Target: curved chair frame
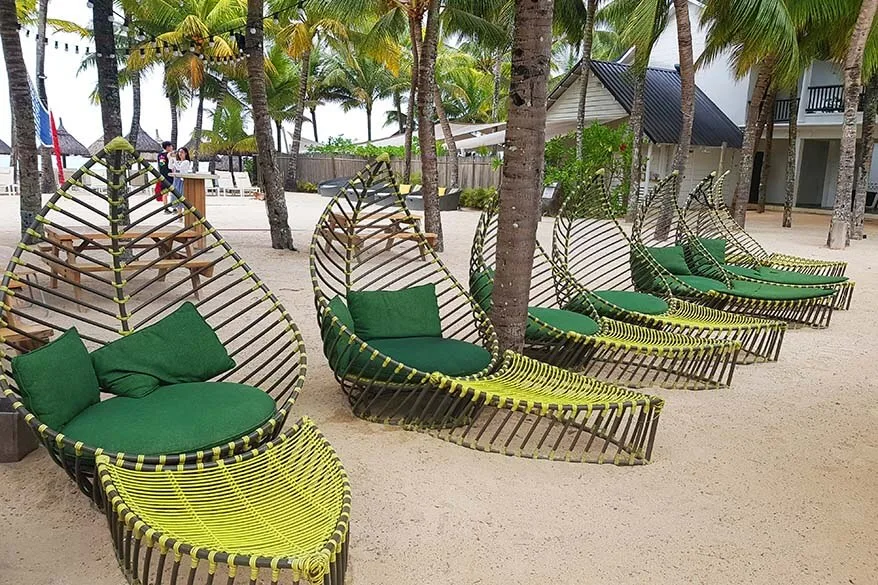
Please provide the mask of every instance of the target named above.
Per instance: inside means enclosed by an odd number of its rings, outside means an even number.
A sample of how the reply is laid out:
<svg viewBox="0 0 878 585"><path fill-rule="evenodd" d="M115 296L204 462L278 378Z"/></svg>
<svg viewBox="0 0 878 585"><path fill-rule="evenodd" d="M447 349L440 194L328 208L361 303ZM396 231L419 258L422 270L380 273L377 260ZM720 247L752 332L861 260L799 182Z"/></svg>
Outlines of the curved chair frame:
<svg viewBox="0 0 878 585"><path fill-rule="evenodd" d="M559 329L533 315L529 315L531 325L540 333L526 338L525 350L528 355L549 363L582 372L600 379L633 387L657 386L666 388L707 389L728 386L733 378L735 361L740 350L740 342L718 339L704 339L601 317L590 302L590 293L552 261L537 241L533 263L529 303L534 307L571 310L586 315L600 326L599 332L589 335ZM491 309L487 278L480 287L478 276L491 274L495 267L497 240L497 202L496 198L483 209L474 238L470 263L471 292L487 311Z"/></svg>
<svg viewBox="0 0 878 585"><path fill-rule="evenodd" d="M805 326L824 328L829 325L834 303L834 295L824 297L792 300L776 300L745 298L718 291L703 292L685 283L655 261L645 248L671 246L683 243L676 237L681 215L675 199L678 176L675 171L653 189L643 201L637 213L632 231L632 263L636 265L635 278L638 287L651 293L658 285L663 290L671 289L676 295L719 309L765 318L784 320L791 326ZM717 280L727 287L732 287L732 280L720 266L695 237L689 234L685 241L687 249L697 249L701 260L698 274ZM776 287L791 288L786 285L771 285Z"/></svg>
<svg viewBox="0 0 878 585"><path fill-rule="evenodd" d="M711 195L711 207L715 214L715 219L722 224L727 231L732 234L737 245L764 265L780 269L792 270L808 274L831 276L844 276L848 264L843 261L822 260L768 252L747 232L738 224L726 203L723 192L723 188L728 171L718 181Z"/></svg>
<svg viewBox="0 0 878 585"><path fill-rule="evenodd" d="M327 205L312 238L310 263L319 323L326 357L356 416L372 421L398 425L478 450L541 459L627 464L647 464L651 455L663 400L597 381L511 352L500 353L497 338L488 317L453 276L424 237L400 194L386 157L368 167ZM378 351L342 322L330 303L354 290L391 290L428 283L436 285L443 336L480 345L492 354L490 366L472 376L452 377L436 372L419 371ZM390 197L377 198L371 195L370 185L381 183L390 186ZM395 217L396 226L391 233L382 226L387 217ZM420 249L426 261L410 253ZM355 366L357 356L366 362Z"/></svg>
<svg viewBox="0 0 878 585"><path fill-rule="evenodd" d="M97 461L101 495L116 558L129 583L143 585L214 583L215 577L228 585L251 583L306 582L315 585L343 585L348 557L351 491L347 473L332 447L310 420L304 418L261 447L211 462L168 465L138 464L101 455ZM332 534L320 535L321 547L299 555L270 556L230 549L243 541L257 549L262 546L284 547L277 540L288 541L283 531L307 532L316 530L312 524L298 524L301 518L289 517L290 507L302 499L324 516L337 507ZM246 521L223 527L222 533L211 538L230 550L217 550L211 542L187 542L184 536L211 531L201 525L212 516L233 514L247 508L257 511ZM266 513L265 499L273 494L285 504ZM169 504L185 509L186 513L164 514ZM276 495L276 485L286 489ZM275 522L270 514L282 517ZM204 492L208 481L210 495Z"/></svg>
<svg viewBox="0 0 878 585"><path fill-rule="evenodd" d="M648 262L641 249L634 246L625 230L617 219L604 184L602 173L598 174L566 198L555 221L553 231L552 261L578 286L589 291L634 291L636 287L631 272L631 256L642 257L640 262ZM601 299L602 304L610 308L614 319L647 327L709 339L722 339L740 342L739 362L744 364L778 360L787 326L784 321L770 320L717 309L674 297L669 285L649 292L668 302L669 310L662 315L649 315L628 310Z"/></svg>
<svg viewBox="0 0 878 585"><path fill-rule="evenodd" d="M765 266L817 276L843 276L844 266L839 267L839 262L812 261L806 264L806 259L790 260L784 267L768 260L769 256L750 235L739 227L723 203L721 211L717 209L717 201L724 201L722 191L726 174L717 179L715 172L704 179L690 194L683 209L680 213L679 226L699 238L721 238L727 242L727 259L729 263L755 269ZM855 285L853 281L847 280L844 282L824 287L836 290L834 310L849 310ZM763 281L727 272L730 278L758 282ZM828 272L842 272L838 274L820 273L824 269ZM786 258L796 259L788 255Z"/></svg>
<svg viewBox="0 0 878 585"><path fill-rule="evenodd" d="M189 201L183 216L191 218L192 227L181 227L155 203L153 188L164 179L122 138L111 141L53 195L26 233L0 282L0 388L47 449L53 461L63 468L86 495L94 495L95 456L105 455L116 461L143 465L194 464L249 450L277 436L303 386L307 363L301 333L278 299ZM47 426L25 408L11 373L11 357L44 344L49 337L75 326L91 350L162 318L190 296L238 365L215 380L258 386L276 401L276 414L252 433L205 451L156 455L111 452L99 445L82 444ZM108 186L105 192L83 182L86 177ZM38 275L42 281L24 280L19 271Z"/></svg>

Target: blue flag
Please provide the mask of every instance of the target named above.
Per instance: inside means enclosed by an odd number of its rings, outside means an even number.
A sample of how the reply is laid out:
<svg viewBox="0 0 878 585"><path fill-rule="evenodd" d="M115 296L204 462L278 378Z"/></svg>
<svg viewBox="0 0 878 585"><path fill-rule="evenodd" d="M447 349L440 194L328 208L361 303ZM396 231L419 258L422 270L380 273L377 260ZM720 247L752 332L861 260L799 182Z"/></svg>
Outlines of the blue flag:
<svg viewBox="0 0 878 585"><path fill-rule="evenodd" d="M29 85L31 94L36 130L36 138L39 144L44 147L52 147L53 144L49 112L40 100L29 78Z"/></svg>

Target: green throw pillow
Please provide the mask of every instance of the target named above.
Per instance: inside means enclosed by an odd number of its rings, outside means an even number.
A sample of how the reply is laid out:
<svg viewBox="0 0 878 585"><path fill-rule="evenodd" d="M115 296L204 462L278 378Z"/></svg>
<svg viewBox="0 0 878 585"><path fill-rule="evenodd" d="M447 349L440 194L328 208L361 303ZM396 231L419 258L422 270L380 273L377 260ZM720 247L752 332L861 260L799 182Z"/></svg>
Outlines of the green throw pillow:
<svg viewBox="0 0 878 585"><path fill-rule="evenodd" d="M474 299L485 312L490 312L492 307L492 297L494 282L494 271L489 269L485 269L472 274L470 278L470 292Z"/></svg>
<svg viewBox="0 0 878 585"><path fill-rule="evenodd" d="M88 352L75 328L71 328L49 344L28 353L19 355L12 359L12 373L25 405L40 421L52 429L57 430L87 408L100 401L99 385Z"/></svg>
<svg viewBox="0 0 878 585"><path fill-rule="evenodd" d="M377 338L436 337L441 337L442 331L437 298L434 283L395 291L350 291L347 296L348 308L352 317L356 335L366 341Z"/></svg>
<svg viewBox="0 0 878 585"><path fill-rule="evenodd" d="M699 242L718 263L724 264L726 260L726 252L727 242L725 239L699 238Z"/></svg>
<svg viewBox="0 0 878 585"><path fill-rule="evenodd" d="M646 249L656 262L672 274L677 275L690 275L692 274L686 262L682 246L672 246L670 247L647 247Z"/></svg>
<svg viewBox="0 0 878 585"><path fill-rule="evenodd" d="M134 398L143 397L163 385L203 382L233 368L235 364L213 330L190 302L186 302L175 311L156 323L134 332L92 352L91 357L101 387L108 393Z"/></svg>

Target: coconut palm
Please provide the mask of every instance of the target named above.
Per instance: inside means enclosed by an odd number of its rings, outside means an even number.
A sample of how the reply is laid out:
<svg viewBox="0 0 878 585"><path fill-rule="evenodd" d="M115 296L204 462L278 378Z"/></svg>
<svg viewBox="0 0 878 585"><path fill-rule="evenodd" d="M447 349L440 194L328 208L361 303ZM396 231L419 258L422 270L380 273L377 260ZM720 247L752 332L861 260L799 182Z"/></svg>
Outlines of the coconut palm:
<svg viewBox="0 0 878 585"><path fill-rule="evenodd" d="M203 132L203 141L200 147L203 153L209 156L223 155L228 156L230 161L229 168L232 173L232 182L236 184L231 158L236 155L249 154L256 151L256 141L255 136L247 131L249 117L245 108L234 96L227 95L221 104L217 106L213 113L212 128Z"/></svg>

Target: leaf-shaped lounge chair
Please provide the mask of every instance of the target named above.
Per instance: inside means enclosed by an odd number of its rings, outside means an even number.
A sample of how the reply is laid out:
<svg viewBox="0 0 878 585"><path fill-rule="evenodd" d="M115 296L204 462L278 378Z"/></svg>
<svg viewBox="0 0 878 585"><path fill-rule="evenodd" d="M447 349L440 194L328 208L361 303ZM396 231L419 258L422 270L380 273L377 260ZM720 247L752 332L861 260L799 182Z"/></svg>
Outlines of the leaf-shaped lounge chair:
<svg viewBox="0 0 878 585"><path fill-rule="evenodd" d="M758 260L762 265L787 270L792 270L807 274L831 276L843 276L847 268L847 263L843 261L822 260L766 251L735 219L725 200L723 193L723 188L728 171L718 179L715 186L710 195L711 209L715 215L715 220L721 223L725 232L729 234L735 241L735 247L745 250L752 257Z"/></svg>
<svg viewBox="0 0 878 585"><path fill-rule="evenodd" d="M554 223L552 259L577 285L586 290L592 306L603 316L633 324L706 338L728 339L740 342L739 364L776 360L780 352L786 328L786 323L711 308L675 297L668 286L653 290L652 294L636 291L631 272L631 241L617 218L619 211L610 200L601 172L567 196Z"/></svg>
<svg viewBox="0 0 878 585"><path fill-rule="evenodd" d="M842 274L844 267L839 267L839 263L829 263L822 261L805 262L804 258L796 262L775 265L753 239L735 222L724 204L718 209L716 201L724 201L722 194L723 176L716 181L714 172L707 177L691 192L681 213L680 228L684 228L706 248L730 277L755 282L831 288L836 290L834 310L849 310L855 284ZM822 267L824 271L816 270Z"/></svg>
<svg viewBox="0 0 878 585"><path fill-rule="evenodd" d="M397 424L475 449L527 457L624 464L648 463L663 400L595 380L511 352L499 353L497 338L487 316L444 265L416 225L397 189L387 160L379 159L331 201L318 223L309 253L318 317L326 357L356 416L372 421ZM425 285L439 308L439 329L430 336L364 339L363 321L354 323L351 301L371 291L392 291L409 296L417 285ZM400 214L410 221L400 222L407 234L388 249L384 237L371 237L382 229L382 219ZM409 327L415 310L386 311L377 316L394 327ZM395 197L378 199L370 196L370 185L386 182ZM375 241L357 254L351 243L356 237ZM420 261L419 248L425 248L427 262Z"/></svg>
<svg viewBox="0 0 878 585"><path fill-rule="evenodd" d="M767 318L784 320L791 326L809 326L819 328L828 326L832 313L836 290L820 288L811 288L753 282L730 277L696 238L688 237L683 241L676 240L681 216L675 200L677 173L672 173L647 195L637 213L632 231L632 249L631 258L633 278L638 289L648 292L670 290L675 296L697 301L715 308Z"/></svg>
<svg viewBox="0 0 878 585"><path fill-rule="evenodd" d="M589 292L575 283L562 269L554 264L537 241L532 268L529 301L529 320L526 332L526 353L543 361L589 374L600 379L634 387L657 386L672 388L706 389L725 386L732 382L736 357L740 349L740 342L717 339L705 339L619 321L601 316L592 305ZM496 197L483 210L475 235L471 254L470 273L471 294L487 313L491 311L498 229Z"/></svg>
<svg viewBox="0 0 878 585"><path fill-rule="evenodd" d="M163 180L124 139L113 140L78 171L53 195L19 244L0 283L0 390L23 416L56 463L61 466L87 495L94 495L95 455L104 455L122 465L188 465L236 454L254 448L278 435L303 385L306 360L300 332L276 297L193 206L184 211L192 226L186 227L164 213L154 199L154 186ZM192 385L187 394L157 391L141 398L113 397L92 405L59 428L52 428L28 409L12 374L12 359L75 327L89 351L150 325L181 306L191 298L236 365L213 380L230 383L205 389ZM65 399L65 364L58 364L58 399ZM87 177L108 186L104 193L84 181ZM187 331L180 331L179 343L187 343ZM25 271L31 278L22 286Z"/></svg>

